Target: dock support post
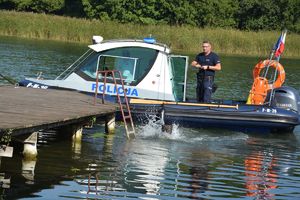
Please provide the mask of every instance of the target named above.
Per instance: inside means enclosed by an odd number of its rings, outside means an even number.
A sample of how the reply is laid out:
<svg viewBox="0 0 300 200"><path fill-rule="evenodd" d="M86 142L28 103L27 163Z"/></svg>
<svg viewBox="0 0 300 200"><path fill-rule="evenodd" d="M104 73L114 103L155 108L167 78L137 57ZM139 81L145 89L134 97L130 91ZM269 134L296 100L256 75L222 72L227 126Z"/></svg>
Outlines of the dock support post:
<svg viewBox="0 0 300 200"><path fill-rule="evenodd" d="M114 134L115 132L115 115L113 114L108 116L107 115L105 122L105 132L109 134Z"/></svg>
<svg viewBox="0 0 300 200"><path fill-rule="evenodd" d="M82 136L83 127L81 126L74 126L73 129L72 134L72 138L73 142L77 142L75 143L81 142Z"/></svg>
<svg viewBox="0 0 300 200"><path fill-rule="evenodd" d="M70 139L72 136L72 149L75 154L74 153L74 158L80 158L81 149L81 145L82 135L84 123L79 123L77 124L70 124L59 128L57 131L58 136L64 139Z"/></svg>
<svg viewBox="0 0 300 200"><path fill-rule="evenodd" d="M23 153L24 157L28 160L34 160L36 158L37 154L37 144L38 132L35 132L31 134L24 142L24 148Z"/></svg>
<svg viewBox="0 0 300 200"><path fill-rule="evenodd" d="M64 138L68 138L72 137L72 140L75 141L81 141L82 137L83 124L69 124L71 125L67 125L59 128L57 132L59 136L60 137Z"/></svg>

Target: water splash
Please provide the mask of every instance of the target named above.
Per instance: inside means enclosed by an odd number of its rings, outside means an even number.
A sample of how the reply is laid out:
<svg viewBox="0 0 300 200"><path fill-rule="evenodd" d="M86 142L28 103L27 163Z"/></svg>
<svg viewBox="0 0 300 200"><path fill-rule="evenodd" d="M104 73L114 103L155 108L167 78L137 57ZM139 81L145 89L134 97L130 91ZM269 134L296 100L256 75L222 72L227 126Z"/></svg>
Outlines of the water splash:
<svg viewBox="0 0 300 200"><path fill-rule="evenodd" d="M186 128L182 127L175 123L171 125L171 132L164 131L162 128L164 124L163 118L159 118L154 115L147 115L147 123L141 124L143 125L138 125L137 130L137 136L143 138L157 139L157 138L191 143L208 142L227 142L238 141L242 140L243 141L250 137L246 134L239 132L230 131L221 129L199 129L201 128L196 129Z"/></svg>
<svg viewBox="0 0 300 200"><path fill-rule="evenodd" d="M205 128L199 128L195 129L191 128L187 128L177 125L179 124L174 123L170 125L165 125L164 115L164 110L162 110L160 116L154 115L148 113L155 113L150 106L143 117L141 118L145 120L139 120L144 123L141 124L136 128L137 132L137 136L142 138L159 139L173 140L178 141L189 143L196 143L215 142L230 143L233 141L245 141L249 136L246 134L240 132L225 130L227 129ZM167 132L166 129L170 129Z"/></svg>
<svg viewBox="0 0 300 200"><path fill-rule="evenodd" d="M147 123L140 125L138 125L137 129L137 133L138 137L147 138L158 138L162 139L179 140L184 140L185 138L183 134L182 136L181 128L180 130L179 125L175 124L169 125L172 126L172 130L171 133L162 130L162 128L164 124L163 120L161 118L157 118L157 116L153 115L148 115L147 118Z"/></svg>

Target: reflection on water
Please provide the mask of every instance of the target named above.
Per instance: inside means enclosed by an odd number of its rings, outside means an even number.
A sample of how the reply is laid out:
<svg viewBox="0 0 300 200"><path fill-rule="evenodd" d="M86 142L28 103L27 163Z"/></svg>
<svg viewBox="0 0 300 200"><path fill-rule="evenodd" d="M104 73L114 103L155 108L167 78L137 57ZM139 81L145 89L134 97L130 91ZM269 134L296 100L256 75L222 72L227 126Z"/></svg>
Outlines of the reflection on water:
<svg viewBox="0 0 300 200"><path fill-rule="evenodd" d="M13 158L1 158L0 174L1 190L1 198L6 199L36 198L43 199L137 199L285 199L300 199L300 127L296 127L294 134L271 135L251 135L219 129L195 129L183 128L173 124L172 134L161 131L161 122L155 122L151 119L148 124L136 127L138 134L135 140L127 141L123 124L117 124L116 135L104 135L104 126L100 124L88 129L84 129L81 142L72 142L70 138L63 138L54 131L40 132L38 140L38 156L36 161L24 161L22 155L22 145L17 145L14 151ZM6 37L0 37L0 72L20 79L24 76L34 76L42 69L45 78L52 78L56 76L62 71L84 51L83 47L74 44L28 40L23 40ZM218 73L216 80L220 87L214 97L229 97L238 99L247 94L252 83L250 70L259 59L240 57L222 57L223 71ZM286 67L288 84L296 88L300 88L298 78L300 74L299 60L287 59L282 61ZM194 74L191 70L189 77L194 81ZM193 87L190 87L190 95L194 94Z"/></svg>
<svg viewBox="0 0 300 200"><path fill-rule="evenodd" d="M268 198L274 196L273 194L269 192L270 189L274 189L277 188L276 181L277 176L276 171L272 170L276 165L276 161L272 158L272 154L271 153L261 152L257 152L257 153L253 155L248 155L250 156L245 159L245 168L247 196L251 196L258 197L263 199Z"/></svg>
<svg viewBox="0 0 300 200"><path fill-rule="evenodd" d="M38 143L39 151L38 159L34 162L23 161L20 153L16 153L12 159L2 159L1 172L11 179L10 188L2 188L3 197L12 198L38 197L45 198L61 198L126 199L134 198L149 199L200 199L235 198L276 199L278 195L291 199L300 197L300 184L299 143L296 136L291 135L283 136L269 135L262 137L247 135L238 132L216 133L222 130L200 130L177 127L176 131L181 134L174 139L161 132L154 136L141 131L144 127L138 127L139 131L135 140L127 141L123 124L117 124L116 135L94 137L104 132L104 125L98 125L90 129L85 129L80 148L75 147L70 139L63 139L55 132L44 133L40 135ZM21 149L16 149L16 152L21 152Z"/></svg>
<svg viewBox="0 0 300 200"><path fill-rule="evenodd" d="M246 184L245 184L247 191L247 196L256 197L260 199L268 199L275 196L271 190L277 188L277 180L278 176L276 170L277 164L277 160L272 149L266 149L262 151L259 150L251 152L251 154L246 156L245 161L245 166ZM247 141L250 143L253 141Z"/></svg>
<svg viewBox="0 0 300 200"><path fill-rule="evenodd" d="M26 180L26 184L34 184L34 173L36 164L36 160L29 160L23 159L22 162L22 175Z"/></svg>

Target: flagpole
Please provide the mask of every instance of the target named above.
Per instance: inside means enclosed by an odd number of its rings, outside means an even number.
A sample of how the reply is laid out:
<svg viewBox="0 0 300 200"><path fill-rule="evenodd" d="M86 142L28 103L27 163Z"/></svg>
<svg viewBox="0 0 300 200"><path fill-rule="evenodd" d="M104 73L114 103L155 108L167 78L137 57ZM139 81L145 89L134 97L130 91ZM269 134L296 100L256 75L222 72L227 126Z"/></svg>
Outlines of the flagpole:
<svg viewBox="0 0 300 200"><path fill-rule="evenodd" d="M272 49L269 57L269 61L273 60L274 55L276 50L276 46L278 42L278 40L274 45ZM270 61L266 67L266 69L264 73L264 78L266 78L270 65ZM283 36L283 32L282 31L279 39Z"/></svg>
<svg viewBox="0 0 300 200"><path fill-rule="evenodd" d="M270 57L270 61L273 60L274 55L278 47L279 44L280 46L279 39L276 44L274 46L271 53ZM281 41L282 37L285 42L285 38L287 33L287 29L284 29L281 34L280 38L279 38ZM274 88L271 88L270 96L269 101L269 106L271 105L271 101L274 94ZM276 67L273 79L273 83L275 82L277 75L278 70L277 69L277 65ZM270 62L269 61L265 74L264 78L265 77L266 77L270 64ZM281 54L277 56L275 56L276 58L276 62L277 60L278 64L281 56Z"/></svg>
<svg viewBox="0 0 300 200"><path fill-rule="evenodd" d="M275 51L274 46L271 51L268 64L264 74L264 78L266 78L270 65L270 61L273 60L274 55L275 53ZM273 89L272 87L270 94L268 104L269 102L269 107L271 104L272 97L273 95ZM277 69L276 71L275 69L275 75L276 73ZM276 75L273 76L276 77Z"/></svg>

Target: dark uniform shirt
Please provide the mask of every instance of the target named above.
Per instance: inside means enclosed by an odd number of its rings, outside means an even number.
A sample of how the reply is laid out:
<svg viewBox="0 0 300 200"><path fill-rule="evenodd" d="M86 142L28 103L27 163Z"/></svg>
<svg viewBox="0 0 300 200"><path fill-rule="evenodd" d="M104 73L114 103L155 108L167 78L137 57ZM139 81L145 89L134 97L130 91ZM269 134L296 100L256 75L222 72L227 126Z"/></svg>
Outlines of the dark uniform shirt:
<svg viewBox="0 0 300 200"><path fill-rule="evenodd" d="M203 52L201 53L200 53L196 56L195 61L196 61L202 66L215 66L216 64L220 63L220 61L219 57L216 53L212 52L206 56L205 55ZM199 69L199 73L200 73L205 76L213 76L215 75L215 71L213 70L207 70Z"/></svg>

